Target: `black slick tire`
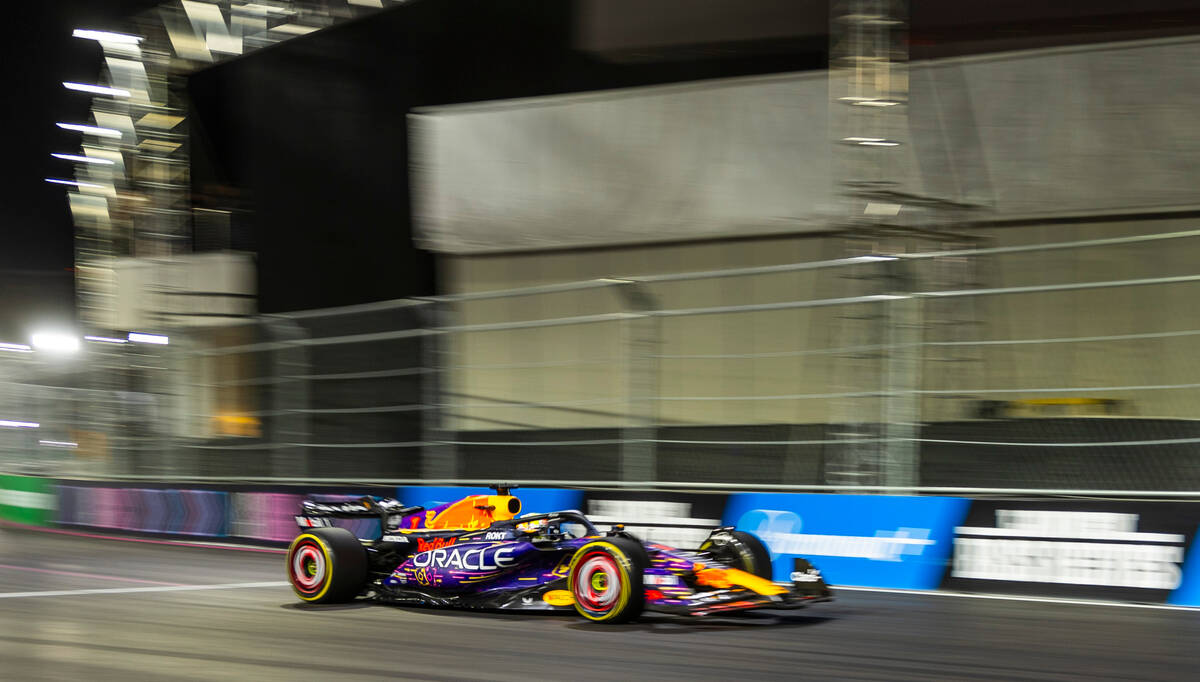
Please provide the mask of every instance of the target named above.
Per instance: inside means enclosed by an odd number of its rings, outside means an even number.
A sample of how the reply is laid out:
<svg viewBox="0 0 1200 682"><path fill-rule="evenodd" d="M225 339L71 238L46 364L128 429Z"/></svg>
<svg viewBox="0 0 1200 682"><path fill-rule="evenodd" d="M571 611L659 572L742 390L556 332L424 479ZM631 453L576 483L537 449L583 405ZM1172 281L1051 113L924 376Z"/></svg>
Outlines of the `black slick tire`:
<svg viewBox="0 0 1200 682"><path fill-rule="evenodd" d="M353 533L343 528L325 527L305 530L294 539L288 550L285 569L293 590L302 601L313 603L338 603L352 600L361 592L367 577L367 558L365 549Z"/></svg>
<svg viewBox="0 0 1200 682"><path fill-rule="evenodd" d="M710 537L699 549L712 553L715 558L732 567L768 580L773 580L773 571L769 551L761 540L753 534L743 531L733 530L728 532L727 541L717 545Z"/></svg>

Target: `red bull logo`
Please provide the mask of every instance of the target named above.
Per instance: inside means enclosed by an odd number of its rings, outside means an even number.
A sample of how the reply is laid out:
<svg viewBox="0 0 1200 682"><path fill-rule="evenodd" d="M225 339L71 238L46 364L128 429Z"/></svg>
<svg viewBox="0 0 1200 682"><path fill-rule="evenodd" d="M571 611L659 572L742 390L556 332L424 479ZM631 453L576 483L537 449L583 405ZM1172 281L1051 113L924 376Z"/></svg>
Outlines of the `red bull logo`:
<svg viewBox="0 0 1200 682"><path fill-rule="evenodd" d="M417 538L417 546L418 552L424 552L451 546L455 544L457 538L433 538L427 539Z"/></svg>

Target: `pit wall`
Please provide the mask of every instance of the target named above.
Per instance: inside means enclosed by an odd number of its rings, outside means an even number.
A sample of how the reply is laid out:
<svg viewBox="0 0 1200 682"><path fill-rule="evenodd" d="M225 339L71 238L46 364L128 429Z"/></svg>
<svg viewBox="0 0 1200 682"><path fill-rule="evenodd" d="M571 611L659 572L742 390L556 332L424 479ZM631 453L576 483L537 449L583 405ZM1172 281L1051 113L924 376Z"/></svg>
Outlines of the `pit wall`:
<svg viewBox="0 0 1200 682"><path fill-rule="evenodd" d="M580 508L601 528L620 522L641 539L686 548L696 548L714 526L728 525L757 535L771 551L775 580L787 580L799 556L813 560L831 585L982 593L1200 606L1200 547L1197 542L1200 503L1086 499L974 499L963 497L742 492L736 493L680 493L656 491L522 488L523 514ZM287 543L297 532L294 519L302 499L311 494L346 496L385 495L427 507L471 494L488 492L486 488L414 486L211 486L57 480L24 476L0 476L0 523L277 544ZM361 537L378 535L378 520L347 521L347 527Z"/></svg>

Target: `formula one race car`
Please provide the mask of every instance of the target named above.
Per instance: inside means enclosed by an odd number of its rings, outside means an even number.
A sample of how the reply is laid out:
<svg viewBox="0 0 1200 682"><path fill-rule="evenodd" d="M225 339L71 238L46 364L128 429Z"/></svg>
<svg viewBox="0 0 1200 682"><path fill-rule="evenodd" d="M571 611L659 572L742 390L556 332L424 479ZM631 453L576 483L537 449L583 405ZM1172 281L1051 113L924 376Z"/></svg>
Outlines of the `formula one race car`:
<svg viewBox="0 0 1200 682"><path fill-rule="evenodd" d="M361 596L392 603L525 610L575 610L588 620L613 623L635 619L644 609L697 616L759 608L792 609L833 598L819 571L805 560L795 558L790 583L772 582L769 551L754 535L727 527L714 530L698 550L686 551L637 540L619 525L601 534L581 512L573 510L518 516L522 503L504 486L495 486L495 495L474 495L428 509L404 505L392 498L365 497L350 501L305 500L296 519L302 530L288 548L286 569L290 583L301 601L318 603L345 602ZM333 519L379 518L380 530L376 539L360 539L347 528L333 526Z"/></svg>

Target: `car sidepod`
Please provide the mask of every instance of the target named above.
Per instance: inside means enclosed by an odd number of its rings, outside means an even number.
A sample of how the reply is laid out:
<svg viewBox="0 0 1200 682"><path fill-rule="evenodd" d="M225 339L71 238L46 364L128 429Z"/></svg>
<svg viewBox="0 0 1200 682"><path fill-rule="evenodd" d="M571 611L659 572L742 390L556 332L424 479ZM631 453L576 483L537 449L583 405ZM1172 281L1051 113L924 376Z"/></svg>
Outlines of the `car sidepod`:
<svg viewBox="0 0 1200 682"><path fill-rule="evenodd" d="M460 606L474 608L540 610L570 609L572 601L566 590L566 571L575 547L570 545L537 546L526 540L489 541L475 538L450 539L438 547L412 554L380 582L381 597L393 601Z"/></svg>

